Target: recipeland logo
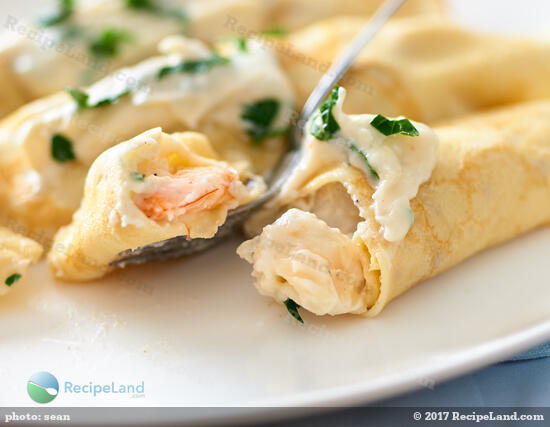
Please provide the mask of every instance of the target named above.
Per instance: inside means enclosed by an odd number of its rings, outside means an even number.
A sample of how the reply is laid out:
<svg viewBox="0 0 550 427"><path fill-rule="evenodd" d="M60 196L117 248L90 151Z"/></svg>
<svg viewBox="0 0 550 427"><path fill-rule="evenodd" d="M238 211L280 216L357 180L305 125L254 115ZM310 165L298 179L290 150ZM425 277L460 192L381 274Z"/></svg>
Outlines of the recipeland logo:
<svg viewBox="0 0 550 427"><path fill-rule="evenodd" d="M55 376L47 372L38 372L31 376L27 383L27 390L29 395L35 402L43 404L51 402L57 397L59 390L59 383Z"/></svg>
<svg viewBox="0 0 550 427"><path fill-rule="evenodd" d="M126 395L126 397L139 398L145 396L145 386L144 381L138 382L134 384L120 384L113 382L106 384L95 383L91 381L83 384L74 383L70 381L65 381L61 388L56 377L50 373L46 372L38 372L31 376L27 383L27 390L31 399L38 403L44 404L53 401L60 393L96 397L100 395Z"/></svg>

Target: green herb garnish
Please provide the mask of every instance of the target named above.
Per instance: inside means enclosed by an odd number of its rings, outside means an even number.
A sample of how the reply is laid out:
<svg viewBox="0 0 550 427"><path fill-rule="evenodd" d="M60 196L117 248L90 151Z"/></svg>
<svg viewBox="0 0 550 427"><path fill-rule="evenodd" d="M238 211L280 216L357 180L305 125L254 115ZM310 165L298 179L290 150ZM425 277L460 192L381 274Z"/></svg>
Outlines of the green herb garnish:
<svg viewBox="0 0 550 427"><path fill-rule="evenodd" d="M176 9L166 8L158 4L158 2L154 0L125 0L126 6L129 8L147 12L155 14L162 17L171 18L186 22L188 21L188 16L186 12L180 9Z"/></svg>
<svg viewBox="0 0 550 427"><path fill-rule="evenodd" d="M419 136L419 132L411 122L407 118L396 120L391 120L387 118L380 114L379 114L369 123L380 132L386 136L388 136L399 133L404 135L411 136Z"/></svg>
<svg viewBox="0 0 550 427"><path fill-rule="evenodd" d="M372 166L369 161L368 158L361 149L351 142L348 142L348 148L359 155L365 163L370 172L374 177L375 179L379 180L380 178L377 172Z"/></svg>
<svg viewBox="0 0 550 427"><path fill-rule="evenodd" d="M92 55L103 58L109 58L115 56L119 53L121 46L125 43L131 43L134 39L132 33L124 29L110 28L106 28L101 33L97 39L91 42L89 49Z"/></svg>
<svg viewBox="0 0 550 427"><path fill-rule="evenodd" d="M213 52L211 57L206 59L190 60L183 61L173 66L167 66L160 69L157 76L159 80L169 75L177 73L183 73L196 74L203 73L217 66L222 66L229 63L231 59L220 56L217 52Z"/></svg>
<svg viewBox="0 0 550 427"><path fill-rule="evenodd" d="M288 31L282 28L273 28L271 29L267 29L262 31L261 34L268 37L282 37L288 34Z"/></svg>
<svg viewBox="0 0 550 427"><path fill-rule="evenodd" d="M78 89L68 87L67 89L66 87L66 92L71 96L78 106L80 108L85 109L83 108L88 108L88 103L89 95L86 93Z"/></svg>
<svg viewBox="0 0 550 427"><path fill-rule="evenodd" d="M154 10L159 6L152 0L125 0L126 6L129 8L145 10L150 11Z"/></svg>
<svg viewBox="0 0 550 427"><path fill-rule="evenodd" d="M73 88L67 88L66 90L73 99L77 104L80 109L85 109L99 107L113 104L117 101L122 97L131 92L128 88L122 92L111 97L105 98L98 101L92 104L89 103L89 95L85 92L79 89Z"/></svg>
<svg viewBox="0 0 550 427"><path fill-rule="evenodd" d="M239 51L244 52L248 52L248 41L246 38L236 37L227 37L223 40L232 43L236 46Z"/></svg>
<svg viewBox="0 0 550 427"><path fill-rule="evenodd" d="M264 99L251 104L244 104L241 118L247 126L246 132L251 137L253 142L257 144L268 138L279 136L283 136L288 134L288 129L273 130L272 127L280 110L281 104L279 100L275 99Z"/></svg>
<svg viewBox="0 0 550 427"><path fill-rule="evenodd" d="M145 179L145 174L139 173L141 172L134 171L132 172L131 173L131 177L136 181L143 182Z"/></svg>
<svg viewBox="0 0 550 427"><path fill-rule="evenodd" d="M54 134L51 140L51 154L54 159L61 163L72 161L76 159L73 149L73 145L71 141L63 135L59 134Z"/></svg>
<svg viewBox="0 0 550 427"><path fill-rule="evenodd" d="M339 93L339 87L336 86L331 93L325 102L320 106L319 111L314 117L311 123L310 132L316 139L323 141L327 141L334 138L336 133L341 129L333 114L332 110L338 101Z"/></svg>
<svg viewBox="0 0 550 427"><path fill-rule="evenodd" d="M5 285L10 286L11 286L21 279L22 275L18 273L15 273L8 277L5 281Z"/></svg>
<svg viewBox="0 0 550 427"><path fill-rule="evenodd" d="M50 16L39 19L39 24L43 27L48 27L56 25L70 18L74 10L75 0L58 0L58 7L56 12Z"/></svg>
<svg viewBox="0 0 550 427"><path fill-rule="evenodd" d="M301 316L300 315L298 310L300 307L296 302L291 299L287 299L284 303L289 313L298 321L303 324L304 322Z"/></svg>

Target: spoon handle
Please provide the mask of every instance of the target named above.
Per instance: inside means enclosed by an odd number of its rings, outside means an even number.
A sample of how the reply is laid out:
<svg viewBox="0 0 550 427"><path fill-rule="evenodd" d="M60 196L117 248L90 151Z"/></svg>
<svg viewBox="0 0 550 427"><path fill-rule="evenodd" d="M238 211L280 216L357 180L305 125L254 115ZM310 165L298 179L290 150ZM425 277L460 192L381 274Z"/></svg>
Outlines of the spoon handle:
<svg viewBox="0 0 550 427"><path fill-rule="evenodd" d="M361 51L372 39L395 12L404 4L406 0L387 0L377 11L361 31L338 57L321 79L319 83L308 99L303 109L300 122L305 123L328 95L334 86L344 75Z"/></svg>

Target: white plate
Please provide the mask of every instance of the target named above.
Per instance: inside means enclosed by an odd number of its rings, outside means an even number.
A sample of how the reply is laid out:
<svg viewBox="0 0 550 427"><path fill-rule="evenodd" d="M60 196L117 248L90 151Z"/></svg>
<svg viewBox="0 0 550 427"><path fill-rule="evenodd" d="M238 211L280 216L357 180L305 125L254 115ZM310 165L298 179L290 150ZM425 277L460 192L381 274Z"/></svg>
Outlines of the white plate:
<svg viewBox="0 0 550 427"><path fill-rule="evenodd" d="M148 265L117 273L97 284L72 285L52 282L44 263L31 270L27 278L7 297L0 299L0 403L3 405L28 406L33 404L26 392L26 380L37 371L51 371L62 383L145 383L145 397L135 398L111 394L94 397L64 393L63 388L51 406L270 406L270 405L338 405L371 402L476 369L550 339L550 229L538 230L507 244L478 255L443 275L421 284L389 305L377 319L353 317L319 318L304 313L305 326L301 326L286 314L284 309L255 293L248 265L234 255L237 241L230 241L209 253L178 261ZM467 6L476 23L487 11L481 12L481 2L461 1L459 16L467 16ZM524 2L521 10L546 2ZM504 16L493 16L493 23L507 21ZM548 14L538 12L543 22ZM259 416L265 412L257 409L254 415Z"/></svg>

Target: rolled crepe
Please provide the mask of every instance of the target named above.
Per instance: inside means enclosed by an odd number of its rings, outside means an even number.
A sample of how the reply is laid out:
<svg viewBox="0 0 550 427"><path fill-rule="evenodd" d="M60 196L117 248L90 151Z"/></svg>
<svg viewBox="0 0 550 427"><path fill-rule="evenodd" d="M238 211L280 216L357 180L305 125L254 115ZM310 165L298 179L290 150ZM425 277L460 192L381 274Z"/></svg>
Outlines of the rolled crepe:
<svg viewBox="0 0 550 427"><path fill-rule="evenodd" d="M33 240L24 237L4 227L0 227L0 296L4 295L16 286L16 285L25 274L29 266L39 260L42 254L43 250L41 245Z"/></svg>
<svg viewBox="0 0 550 427"><path fill-rule="evenodd" d="M85 194L80 208L74 216L72 223L58 232L48 258L53 273L57 279L80 281L96 279L110 271L110 263L116 260L121 252L186 234L189 239L213 237L220 225L224 223L228 211L254 199L266 189L263 181L242 171L242 166L229 164L218 160L206 137L200 134L188 132L171 135L163 133L160 128L155 128L107 150L94 162L86 179Z"/></svg>
<svg viewBox="0 0 550 427"><path fill-rule="evenodd" d="M348 116L341 111L341 103L334 107L334 116L341 126L339 137L357 143L363 155L359 160L371 162L372 170L361 166L352 149L337 156L338 140L320 141L311 135L307 138L302 161L279 197L255 217L248 226L249 232L262 231L259 236L242 244L238 251L239 255L251 263L259 292L280 302L290 299L317 315L350 313L375 316L393 299L420 282L436 275L478 252L550 222L550 101L539 101L465 118L434 129L439 139L433 171L417 192L401 192L406 187L411 188L408 174L416 165L422 170L427 164L407 154L420 140L410 136L393 135L377 142L373 136L372 115ZM409 228L402 240L387 232L389 227L395 231L401 220ZM380 211L379 202L391 206L390 215L395 214L396 223L385 221L384 210ZM399 195L406 195L411 207L410 223L405 223L407 205ZM281 218L261 231L261 227L282 214ZM378 173L379 179L373 178L372 169ZM382 151L390 153L385 157L379 156Z"/></svg>
<svg viewBox="0 0 550 427"><path fill-rule="evenodd" d="M159 126L169 132L191 130L205 133L221 156L230 162L245 161L258 173L268 173L286 147L286 140L280 137L288 126L293 99L290 85L270 52L257 43L250 41L245 51L230 43L221 44L219 53L214 53L199 41L172 36L160 44L165 56L155 57L128 69L124 69L100 81L89 88L73 92L75 99L63 92L30 104L0 122L0 187L7 191L8 203L1 208L20 220L29 228L56 228L69 222L81 199L85 177L91 164L105 150L144 131ZM260 121L253 123L260 111Z"/></svg>
<svg viewBox="0 0 550 427"><path fill-rule="evenodd" d="M386 25L354 62L350 70L341 82L348 90L347 110L351 113L378 112L388 116L404 115L412 119L432 124L438 121L504 105L550 97L550 42L539 40L533 40L474 33L440 17L420 16L393 20ZM279 41L276 47L280 61L293 84L299 103L303 103L336 56L353 39L365 22L357 17L339 17L314 24Z"/></svg>
<svg viewBox="0 0 550 427"><path fill-rule="evenodd" d="M380 4L382 0L365 0L359 1L326 0L313 2L309 0L176 0L172 1L152 0L137 2L117 0L81 0L74 2L74 8L46 11L30 23L8 14L3 23L4 34L0 40L0 118L26 103L61 90L66 86L86 85L121 67L133 64L155 54L156 45L165 37L175 34L185 34L210 42L225 36L240 36L276 26L292 29L338 13L369 14ZM439 13L441 8L441 0L411 0L401 13L407 14L431 12ZM46 18L52 18L48 24Z"/></svg>
<svg viewBox="0 0 550 427"><path fill-rule="evenodd" d="M268 11L267 18L269 23L264 24L264 28L270 28L269 24L273 27L288 30L295 30L314 22L332 17L344 15L353 16L363 16L363 21L365 15L372 15L382 4L382 0L364 0L360 1L354 0L268 0L266 3L270 5ZM445 2L440 0L415 0L408 1L397 11L396 16L421 15L426 14L441 15L446 11Z"/></svg>

